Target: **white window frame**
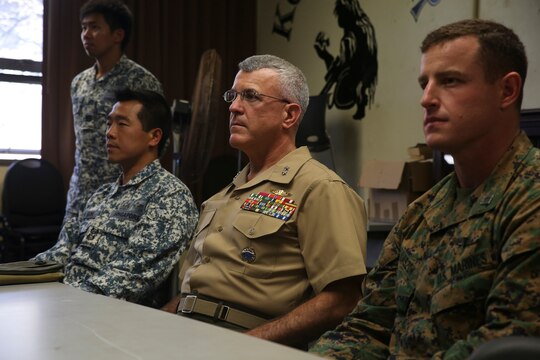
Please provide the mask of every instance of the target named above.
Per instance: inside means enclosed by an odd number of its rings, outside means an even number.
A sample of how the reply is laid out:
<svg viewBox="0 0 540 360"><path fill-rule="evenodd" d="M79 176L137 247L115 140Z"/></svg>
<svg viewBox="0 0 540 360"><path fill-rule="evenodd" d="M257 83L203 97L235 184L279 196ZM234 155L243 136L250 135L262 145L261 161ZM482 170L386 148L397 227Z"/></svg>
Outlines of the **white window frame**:
<svg viewBox="0 0 540 360"><path fill-rule="evenodd" d="M20 59L0 57L0 82L5 83L14 83L39 85L43 91L42 61L38 61L26 59ZM29 157L40 158L41 156L41 143L38 149L24 149L6 148L5 144L0 144L0 165L6 165L16 160ZM43 119L40 116L40 121Z"/></svg>

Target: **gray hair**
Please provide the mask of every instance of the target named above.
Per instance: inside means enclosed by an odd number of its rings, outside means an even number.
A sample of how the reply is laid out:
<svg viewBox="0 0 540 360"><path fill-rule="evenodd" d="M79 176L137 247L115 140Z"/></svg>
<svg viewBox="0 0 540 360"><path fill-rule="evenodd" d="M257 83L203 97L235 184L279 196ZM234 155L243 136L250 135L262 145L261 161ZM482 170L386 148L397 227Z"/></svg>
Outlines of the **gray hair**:
<svg viewBox="0 0 540 360"><path fill-rule="evenodd" d="M300 105L302 112L300 119L301 120L307 109L309 102L309 89L307 83L307 79L300 69L283 59L273 55L255 55L247 58L238 64L239 70L246 72L251 72L262 69L271 69L277 72L279 85L283 97Z"/></svg>

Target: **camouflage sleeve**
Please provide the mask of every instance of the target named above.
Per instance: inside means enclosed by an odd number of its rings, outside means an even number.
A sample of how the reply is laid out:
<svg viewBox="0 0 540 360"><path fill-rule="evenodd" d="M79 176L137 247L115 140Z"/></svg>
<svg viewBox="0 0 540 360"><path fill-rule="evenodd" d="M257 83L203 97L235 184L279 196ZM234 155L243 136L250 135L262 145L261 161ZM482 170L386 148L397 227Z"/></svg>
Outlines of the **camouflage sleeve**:
<svg viewBox="0 0 540 360"><path fill-rule="evenodd" d="M164 93L162 85L154 76L149 74L143 78L143 80L140 85L142 88L160 93L162 95L164 95Z"/></svg>
<svg viewBox="0 0 540 360"><path fill-rule="evenodd" d="M444 352L439 352L434 355L433 359L465 359L481 344L492 339L511 335L524 336L538 336L540 330L540 200L533 201L529 198L517 206L513 206L511 217L512 221L501 236L504 242L500 252L501 263L497 269L492 286L487 298L486 304L485 323L473 331L463 340L458 341ZM528 206L522 206L525 201Z"/></svg>
<svg viewBox="0 0 540 360"><path fill-rule="evenodd" d="M308 351L325 357L342 360L355 359L386 359L389 354L388 348L396 312L395 295L395 279L398 261L399 239L398 233L395 229L384 243L383 249L376 265L367 276L363 284L363 291L364 297L353 311L344 320L338 327L323 334Z"/></svg>
<svg viewBox="0 0 540 360"><path fill-rule="evenodd" d="M129 74L129 83L128 87L135 90L139 90L141 89L153 91L160 93L162 95L164 95L162 84L160 82L154 75L146 70L142 71L134 71Z"/></svg>
<svg viewBox="0 0 540 360"><path fill-rule="evenodd" d="M104 294L108 296L135 302L146 296L164 281L186 247L194 230L198 216L196 207L187 188L171 193L156 192L145 209L145 213L133 230L128 240L128 248L118 255L95 275L88 280L81 288L88 291Z"/></svg>
<svg viewBox="0 0 540 360"><path fill-rule="evenodd" d="M55 245L51 248L43 252L38 254L30 260L43 261L55 261L64 265L65 266L73 248L78 245L79 227L78 217L69 217L64 224L59 235L59 237Z"/></svg>

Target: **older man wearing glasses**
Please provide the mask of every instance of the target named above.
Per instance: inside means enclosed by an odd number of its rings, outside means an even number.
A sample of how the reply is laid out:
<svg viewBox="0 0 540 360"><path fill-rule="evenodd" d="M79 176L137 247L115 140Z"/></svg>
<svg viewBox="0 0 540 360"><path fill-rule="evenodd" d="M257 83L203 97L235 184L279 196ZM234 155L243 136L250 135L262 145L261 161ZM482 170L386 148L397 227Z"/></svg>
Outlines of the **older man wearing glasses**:
<svg viewBox="0 0 540 360"><path fill-rule="evenodd" d="M283 59L269 55L257 55L241 62L232 89L225 92L224 100L230 104L230 144L247 155L250 163L233 179L232 183L204 203L194 238L180 273L181 295L166 306L165 310L241 331L251 335L292 346L303 347L327 329L333 328L355 306L360 295L361 278L365 273L366 237L366 215L363 201L339 176L311 157L306 147L296 148L295 138L298 127L309 101L309 92L305 76L298 68Z"/></svg>

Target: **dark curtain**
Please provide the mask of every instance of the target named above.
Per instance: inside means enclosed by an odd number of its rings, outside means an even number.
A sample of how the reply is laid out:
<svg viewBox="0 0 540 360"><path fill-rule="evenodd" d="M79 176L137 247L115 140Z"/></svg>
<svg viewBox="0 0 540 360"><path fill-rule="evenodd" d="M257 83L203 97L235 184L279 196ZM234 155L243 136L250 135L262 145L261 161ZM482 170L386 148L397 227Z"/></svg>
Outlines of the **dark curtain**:
<svg viewBox="0 0 540 360"><path fill-rule="evenodd" d="M134 27L132 37L125 52L129 57L149 70L162 82L169 105L175 99L191 100L201 54L208 49L215 48L223 61L221 85L224 91L232 85L239 61L256 53L256 1L250 0L125 0L134 15ZM63 175L66 187L74 165L74 136L69 87L72 79L76 74L92 65L93 61L86 56L80 41L79 9L86 0L44 0L44 43L42 156L58 167ZM217 121L216 138L213 151L214 156L232 155L236 153L228 146L228 110L224 101L219 110L219 116L224 121ZM170 169L171 157L169 153L162 161L165 167Z"/></svg>

